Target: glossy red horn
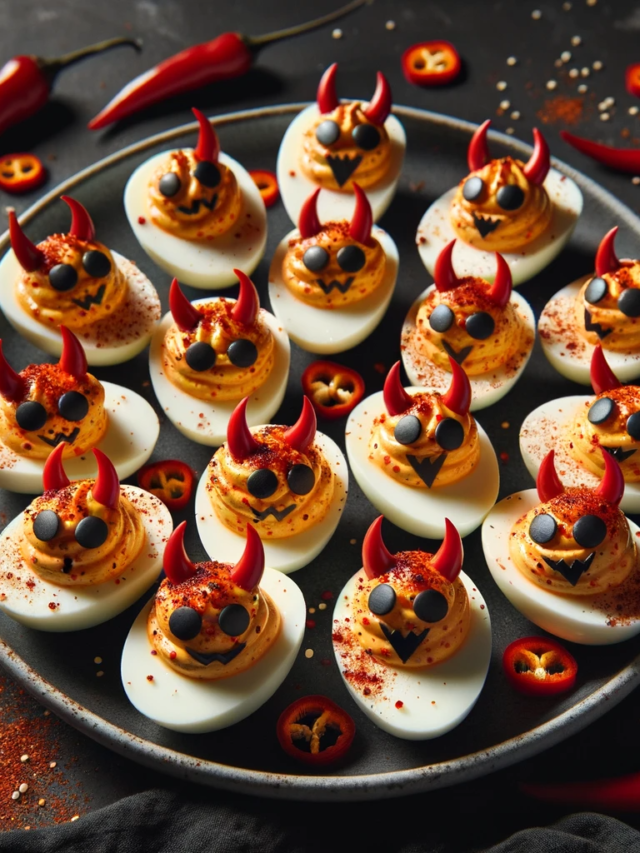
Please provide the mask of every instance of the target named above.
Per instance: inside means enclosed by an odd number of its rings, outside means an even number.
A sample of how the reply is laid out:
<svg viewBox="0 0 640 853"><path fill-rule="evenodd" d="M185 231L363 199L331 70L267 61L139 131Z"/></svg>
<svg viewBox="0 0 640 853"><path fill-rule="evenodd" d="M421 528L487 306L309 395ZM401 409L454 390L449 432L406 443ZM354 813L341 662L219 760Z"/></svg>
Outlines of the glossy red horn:
<svg viewBox="0 0 640 853"><path fill-rule="evenodd" d="M601 448L605 466L604 475L599 485L594 492L608 502L618 506L623 496L625 487L624 477L619 464L613 456L605 450Z"/></svg>
<svg viewBox="0 0 640 853"><path fill-rule="evenodd" d="M302 453L309 447L315 436L317 425L316 415L313 407L306 394L303 399L303 405L301 415L295 424L286 430L283 437L286 442L296 450Z"/></svg>
<svg viewBox="0 0 640 853"><path fill-rule="evenodd" d="M469 144L467 157L469 170L472 172L480 169L489 162L491 158L488 147L487 138L487 132L492 120L486 120L477 128L472 137Z"/></svg>
<svg viewBox="0 0 640 853"><path fill-rule="evenodd" d="M452 254L456 241L455 237L441 250L436 260L434 268L434 279L438 292L444 292L452 289L459 285L460 281L454 271L452 261Z"/></svg>
<svg viewBox="0 0 640 853"><path fill-rule="evenodd" d="M392 96L391 89L387 80L382 73L378 70L376 80L376 88L372 99L368 106L364 111L364 114L370 122L378 126L382 126L391 112L392 102Z"/></svg>
<svg viewBox="0 0 640 853"><path fill-rule="evenodd" d="M184 538L187 522L183 521L173 531L166 543L163 558L163 569L169 581L173 584L179 584L189 579L195 575L196 571L196 566L187 556L184 544Z"/></svg>
<svg viewBox="0 0 640 853"><path fill-rule="evenodd" d="M200 110L192 107L192 112L198 121L200 126L198 140L194 153L197 160L217 163L220 151L220 146L218 138L212 124Z"/></svg>
<svg viewBox="0 0 640 853"><path fill-rule="evenodd" d="M194 329L198 325L202 318L202 316L195 306L192 305L182 291L176 278L174 278L171 283L169 295L169 306L173 319L180 330L184 332L188 332Z"/></svg>
<svg viewBox="0 0 640 853"><path fill-rule="evenodd" d="M397 361L389 371L385 380L383 391L383 396L385 407L390 416L395 416L401 414L413 405L413 398L405 390L402 384L400 376L400 361Z"/></svg>
<svg viewBox="0 0 640 853"><path fill-rule="evenodd" d="M454 581L460 573L463 561L463 549L461 537L457 529L449 519L445 517L445 534L444 539L440 547L432 559L431 564L438 572L450 582Z"/></svg>
<svg viewBox="0 0 640 853"><path fill-rule="evenodd" d="M552 448L547 454L542 461L536 479L536 487L539 497L542 502L546 502L564 492L564 487L558 476L555 468L554 459L555 452Z"/></svg>
<svg viewBox="0 0 640 853"><path fill-rule="evenodd" d="M337 72L338 64L334 63L326 69L319 83L316 98L319 110L323 114L331 112L339 105L339 101L336 92L335 80Z"/></svg>
<svg viewBox="0 0 640 853"><path fill-rule="evenodd" d="M504 308L509 302L512 290L512 276L509 266L501 254L496 251L496 257L497 269L494 282L487 294L490 300L500 308Z"/></svg>
<svg viewBox="0 0 640 853"><path fill-rule="evenodd" d="M58 364L61 370L74 377L77 381L81 382L86 379L88 368L85 352L78 338L65 326L62 325L59 327L62 338L62 352Z"/></svg>
<svg viewBox="0 0 640 853"><path fill-rule="evenodd" d="M44 259L44 255L27 237L23 231L13 210L8 213L9 221L9 231L11 246L21 267L27 272L33 272L40 267Z"/></svg>
<svg viewBox="0 0 640 853"><path fill-rule="evenodd" d="M381 515L371 524L363 540L362 551L363 567L367 576L371 579L381 576L395 567L397 563L397 557L390 553L383 542L381 529L384 516Z"/></svg>
<svg viewBox="0 0 640 853"><path fill-rule="evenodd" d="M620 262L615 252L614 246L616 234L619 226L615 226L602 238L597 251L595 262L596 276L602 276L607 273L611 273L617 271L620 266Z"/></svg>
<svg viewBox="0 0 640 853"><path fill-rule="evenodd" d="M233 269L234 274L238 277L240 285L238 298L232 311L232 315L236 321L248 326L254 324L260 307L258 294L254 284L251 280L245 273L238 269Z"/></svg>
<svg viewBox="0 0 640 853"><path fill-rule="evenodd" d="M26 386L25 382L22 378L7 362L2 349L2 342L0 339L0 395L7 400L14 401L20 400L24 395L26 390Z"/></svg>
<svg viewBox="0 0 640 853"><path fill-rule="evenodd" d="M249 398L245 397L235 408L229 420L227 430L227 443L228 449L235 461L241 462L260 448L259 444L253 437L248 427L246 416L246 409Z"/></svg>
<svg viewBox="0 0 640 853"><path fill-rule="evenodd" d="M320 190L318 187L304 202L301 207L298 222L298 228L303 239L306 239L314 236L322 230L317 211L317 201Z"/></svg>
<svg viewBox="0 0 640 853"><path fill-rule="evenodd" d="M119 500L120 490L120 486L117 472L111 461L106 454L97 448L93 448L93 453L97 461L98 467L98 473L92 491L93 498L102 505L113 509L117 508Z"/></svg>
<svg viewBox="0 0 640 853"><path fill-rule="evenodd" d="M550 153L548 145L545 139L538 129L534 127L533 131L534 141L534 150L529 160L522 171L530 183L541 185L544 181L550 169Z"/></svg>
<svg viewBox="0 0 640 853"><path fill-rule="evenodd" d="M72 215L71 225L69 231L70 235L80 240L89 242L95 240L95 228L92 220L88 212L84 206L74 198L64 195L60 197L70 208Z"/></svg>
<svg viewBox="0 0 640 853"><path fill-rule="evenodd" d="M43 468L43 491L46 492L51 490L58 491L69 485L70 481L65 472L63 467L62 458L66 443L62 442L56 446L47 459Z"/></svg>
<svg viewBox="0 0 640 853"><path fill-rule="evenodd" d="M463 368L452 358L449 356L450 367L452 374L452 379L449 388L442 397L442 403L452 411L461 416L468 414L472 397L471 386L467 375Z"/></svg>
<svg viewBox="0 0 640 853"><path fill-rule="evenodd" d="M358 184L354 182L353 187L355 198L355 204L354 213L350 225L349 233L352 238L363 245L369 245L371 242L371 232L373 224L373 219L371 207L367 197L365 193Z"/></svg>
<svg viewBox="0 0 640 853"><path fill-rule="evenodd" d="M243 554L231 573L231 579L236 585L249 592L258 587L263 574L265 563L265 557L263 544L259 535L253 526L247 524L247 540Z"/></svg>
<svg viewBox="0 0 640 853"><path fill-rule="evenodd" d="M621 387L622 384L615 375L606 360L600 343L598 342L594 348L590 365L590 381L595 394L600 394Z"/></svg>

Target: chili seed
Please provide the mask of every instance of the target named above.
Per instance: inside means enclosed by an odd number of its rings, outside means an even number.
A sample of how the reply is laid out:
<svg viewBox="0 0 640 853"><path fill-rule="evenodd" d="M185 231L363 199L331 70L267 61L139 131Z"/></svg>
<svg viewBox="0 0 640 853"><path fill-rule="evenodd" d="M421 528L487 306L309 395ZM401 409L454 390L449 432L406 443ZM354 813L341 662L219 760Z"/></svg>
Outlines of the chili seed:
<svg viewBox="0 0 640 853"><path fill-rule="evenodd" d="M500 109L505 110L505 111L509 109L511 105L509 100L504 100L500 102Z"/></svg>
<svg viewBox="0 0 640 853"><path fill-rule="evenodd" d="M392 20L388 20L385 25L385 28L390 31L395 29L396 25L395 21Z"/></svg>
<svg viewBox="0 0 640 853"><path fill-rule="evenodd" d="M30 756L27 754L23 754L20 759L21 763L24 763L29 761Z"/></svg>
<svg viewBox="0 0 640 853"><path fill-rule="evenodd" d="M498 91L502 91L506 90L507 86L507 85L506 81L498 81L497 85L496 83L496 88Z"/></svg>
<svg viewBox="0 0 640 853"><path fill-rule="evenodd" d="M335 39L341 39L343 35L343 31L339 28L335 28L332 32L332 38Z"/></svg>
<svg viewBox="0 0 640 853"><path fill-rule="evenodd" d="M592 63L592 66L593 70L598 71L602 70L603 66L603 62L599 60L597 60Z"/></svg>
<svg viewBox="0 0 640 853"><path fill-rule="evenodd" d="M537 9L532 11L531 16L532 20L537 20L541 19L542 15L542 11Z"/></svg>
<svg viewBox="0 0 640 853"><path fill-rule="evenodd" d="M578 93L583 94L587 92L589 87L585 84L580 84L577 89Z"/></svg>
<svg viewBox="0 0 640 853"><path fill-rule="evenodd" d="M640 176L634 176L631 180L632 184L636 185L640 185Z"/></svg>
<svg viewBox="0 0 640 853"><path fill-rule="evenodd" d="M318 605L318 609L320 610L324 610L327 609L327 604L323 602L322 602Z"/></svg>
<svg viewBox="0 0 640 853"><path fill-rule="evenodd" d="M314 656L314 650L309 648L305 650L305 658L310 659Z"/></svg>
<svg viewBox="0 0 640 853"><path fill-rule="evenodd" d="M576 35L571 38L571 42L572 46L578 46L581 44L582 40L580 36Z"/></svg>
<svg viewBox="0 0 640 853"><path fill-rule="evenodd" d="M581 69L581 76L584 77L588 77L590 74L590 69L586 66Z"/></svg>
<svg viewBox="0 0 640 853"><path fill-rule="evenodd" d="M602 112L600 115L601 122L602 121L608 121L610 118L610 116L608 112Z"/></svg>
<svg viewBox="0 0 640 853"><path fill-rule="evenodd" d="M98 656L94 658L94 663L97 664L101 664L103 661L104 660L100 657Z"/></svg>
<svg viewBox="0 0 640 853"><path fill-rule="evenodd" d="M508 66L515 66L517 63L517 58L514 56L509 56L506 61Z"/></svg>
<svg viewBox="0 0 640 853"><path fill-rule="evenodd" d="M553 79L549 79L546 84L546 88L549 90L555 90L557 86L557 81Z"/></svg>
<svg viewBox="0 0 640 853"><path fill-rule="evenodd" d="M20 794L26 793L29 787L27 783L21 783L19 786L18 790Z"/></svg>
<svg viewBox="0 0 640 853"><path fill-rule="evenodd" d="M519 111L515 110L516 111L512 111L510 116L512 120L519 120L521 116L521 114Z"/></svg>
<svg viewBox="0 0 640 853"><path fill-rule="evenodd" d="M576 68L572 68L569 72L569 77L574 79L575 78L579 77L579 70Z"/></svg>
<svg viewBox="0 0 640 853"><path fill-rule="evenodd" d="M20 794L18 791L14 791L11 796L12 800L17 800L20 798Z"/></svg>
<svg viewBox="0 0 640 853"><path fill-rule="evenodd" d="M636 106L630 106L628 110L628 114L631 115L637 115L640 109Z"/></svg>
<svg viewBox="0 0 640 853"><path fill-rule="evenodd" d="M38 801L38 805L41 807L42 807L46 804L46 800L44 798L40 798Z"/></svg>
<svg viewBox="0 0 640 853"><path fill-rule="evenodd" d="M569 62L572 58L572 54L568 51L563 51L560 58L565 63Z"/></svg>

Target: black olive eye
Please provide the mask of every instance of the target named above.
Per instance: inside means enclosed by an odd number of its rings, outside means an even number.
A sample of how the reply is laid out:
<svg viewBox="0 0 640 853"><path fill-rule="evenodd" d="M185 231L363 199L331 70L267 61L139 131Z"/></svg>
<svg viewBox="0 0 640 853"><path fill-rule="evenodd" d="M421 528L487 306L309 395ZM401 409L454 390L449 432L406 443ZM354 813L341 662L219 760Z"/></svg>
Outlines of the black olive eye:
<svg viewBox="0 0 640 853"><path fill-rule="evenodd" d="M422 428L420 421L415 415L406 415L398 422L394 430L394 437L397 442L403 445L409 445L417 441L421 434Z"/></svg>
<svg viewBox="0 0 640 853"><path fill-rule="evenodd" d="M496 201L501 208L508 211L515 210L521 207L524 201L524 193L522 189L516 185L510 184L501 188L496 195Z"/></svg>
<svg viewBox="0 0 640 853"><path fill-rule="evenodd" d="M619 310L627 316L633 318L640 317L640 290L633 288L629 288L622 293L619 298L617 304Z"/></svg>
<svg viewBox="0 0 640 853"><path fill-rule="evenodd" d="M611 416L615 409L615 405L614 401L607 397L603 397L595 402L589 409L588 414L588 418L589 422L595 425L603 423Z"/></svg>
<svg viewBox="0 0 640 853"><path fill-rule="evenodd" d="M396 599L396 594L392 586L388 584L380 584L371 591L368 600L368 604L370 611L376 615L385 615L392 611L395 605Z"/></svg>
<svg viewBox="0 0 640 853"><path fill-rule="evenodd" d="M316 139L321 145L330 146L338 140L340 136L340 127L334 120L324 120L318 127L316 131Z"/></svg>
<svg viewBox="0 0 640 853"><path fill-rule="evenodd" d="M364 251L355 245L342 247L337 254L337 261L340 267L346 272L357 272L364 267L366 260Z"/></svg>
<svg viewBox="0 0 640 853"><path fill-rule="evenodd" d="M86 273L92 277L99 278L107 276L111 270L111 263L109 259L103 252L96 250L91 250L84 253L82 260L83 267Z"/></svg>
<svg viewBox="0 0 640 853"><path fill-rule="evenodd" d="M287 481L291 492L297 495L306 495L313 489L315 482L315 476L313 471L309 466L302 464L295 464L289 470L287 476Z"/></svg>
<svg viewBox="0 0 640 853"><path fill-rule="evenodd" d="M193 173L194 177L199 181L199 183L208 188L215 188L220 182L221 176L218 167L212 162L203 160L198 163Z"/></svg>
<svg viewBox="0 0 640 853"><path fill-rule="evenodd" d="M319 246L312 246L306 250L303 256L303 262L306 268L313 272L318 272L325 268L329 261L330 257L328 252L323 248Z"/></svg>
<svg viewBox="0 0 640 853"><path fill-rule="evenodd" d="M356 145L363 150L368 151L374 150L380 142L380 133L373 125L367 124L362 124L353 129L352 138Z"/></svg>
<svg viewBox="0 0 640 853"><path fill-rule="evenodd" d="M495 329L495 322L492 316L486 312L478 312L466 318L465 329L470 336L477 340L484 340L490 337L493 333Z"/></svg>
<svg viewBox="0 0 640 853"><path fill-rule="evenodd" d="M189 606L182 606L173 611L169 618L169 627L172 634L180 640L187 641L196 637L200 632L202 625L202 615Z"/></svg>
<svg viewBox="0 0 640 853"><path fill-rule="evenodd" d="M232 364L237 367L243 368L247 368L253 365L258 357L258 352L254 343L247 339L238 339L230 344L227 350L227 355Z"/></svg>
<svg viewBox="0 0 640 853"><path fill-rule="evenodd" d="M49 272L49 282L54 289L60 292L64 292L72 289L77 284L78 276L74 267L69 264L57 264Z"/></svg>
<svg viewBox="0 0 640 853"><path fill-rule="evenodd" d="M250 493L255 497L259 499L264 499L270 497L276 490L278 486L278 480L276 474L267 468L262 468L253 472L249 477L247 481L247 487Z"/></svg>
<svg viewBox="0 0 640 853"><path fill-rule="evenodd" d="M640 412L636 412L630 416L627 420L626 429L629 436L635 440L640 441Z"/></svg>
<svg viewBox="0 0 640 853"><path fill-rule="evenodd" d="M461 423L452 418L444 418L437 426L435 432L435 437L438 444L445 450L451 451L460 447L464 440L464 429Z"/></svg>
<svg viewBox="0 0 640 853"><path fill-rule="evenodd" d="M591 304L596 304L602 300L607 294L609 288L605 279L598 277L594 277L590 282L585 291L585 299Z"/></svg>
<svg viewBox="0 0 640 853"><path fill-rule="evenodd" d="M43 405L35 401L28 401L19 405L16 411L16 420L20 428L26 431L34 431L40 429L45 425L47 418L47 412Z"/></svg>
<svg viewBox="0 0 640 853"><path fill-rule="evenodd" d="M86 417L89 410L89 405L88 401L84 395L76 391L71 391L62 395L58 401L58 410L60 415L65 419L69 421L79 421Z"/></svg>
<svg viewBox="0 0 640 853"><path fill-rule="evenodd" d="M464 184L462 193L465 200L470 201L475 201L482 195L484 188L484 182L480 177L475 176L468 179Z"/></svg>
<svg viewBox="0 0 640 853"><path fill-rule="evenodd" d="M51 510L42 510L36 517L33 523L33 530L34 534L38 540L46 542L50 541L57 535L60 524L60 520L57 514Z"/></svg>
<svg viewBox="0 0 640 853"><path fill-rule="evenodd" d="M189 346L186 352L185 357L188 366L193 370L197 372L203 372L213 367L216 361L216 352L207 342L195 342Z"/></svg>
<svg viewBox="0 0 640 853"><path fill-rule="evenodd" d="M529 532L532 540L538 544L545 544L551 541L555 536L557 529L557 524L554 518L548 514L540 514L535 516L530 525Z"/></svg>
<svg viewBox="0 0 640 853"><path fill-rule="evenodd" d="M449 329L454 322L455 316L451 308L445 305L439 305L434 309L429 318L429 323L432 329L437 332L443 333Z"/></svg>
<svg viewBox="0 0 640 853"><path fill-rule="evenodd" d="M594 548L600 544L605 538L607 531L606 524L603 519L595 515L586 515L579 519L573 526L573 537L578 544L585 548Z"/></svg>
<svg viewBox="0 0 640 853"><path fill-rule="evenodd" d="M88 516L81 520L76 528L75 535L76 540L83 548L90 549L100 547L107 540L109 531L107 523L102 519L96 516Z"/></svg>
<svg viewBox="0 0 640 853"><path fill-rule="evenodd" d="M177 174L173 172L169 172L162 177L159 182L159 190L161 194L168 198L175 196L179 191L181 187L181 181Z"/></svg>
<svg viewBox="0 0 640 853"><path fill-rule="evenodd" d="M423 622L433 623L438 622L446 616L448 612L448 603L446 597L440 592L433 589L429 589L421 592L417 595L413 603L414 614Z"/></svg>
<svg viewBox="0 0 640 853"><path fill-rule="evenodd" d="M236 604L230 604L223 608L220 613L218 619L220 629L227 635L235 637L242 635L247 629L250 623L250 616L248 612L242 605Z"/></svg>

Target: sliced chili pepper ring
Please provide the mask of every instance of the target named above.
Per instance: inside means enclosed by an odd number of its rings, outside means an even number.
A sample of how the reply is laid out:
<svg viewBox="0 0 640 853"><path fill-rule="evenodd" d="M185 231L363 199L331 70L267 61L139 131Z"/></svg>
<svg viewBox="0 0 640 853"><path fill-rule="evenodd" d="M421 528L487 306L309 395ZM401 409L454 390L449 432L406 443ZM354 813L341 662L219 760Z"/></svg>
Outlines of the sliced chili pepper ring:
<svg viewBox="0 0 640 853"><path fill-rule="evenodd" d="M574 657L559 643L548 638L532 636L516 640L507 647L503 655L503 668L508 680L515 689L528 696L550 696L570 690L574 686L577 675L577 663Z"/></svg>
<svg viewBox="0 0 640 853"><path fill-rule="evenodd" d="M13 194L18 194L30 191L38 187L46 180L47 172L40 159L35 155L28 153L3 155L0 159L0 189Z"/></svg>
<svg viewBox="0 0 640 853"><path fill-rule="evenodd" d="M157 497L172 511L183 509L188 503L191 497L195 480L195 475L191 468L180 460L171 459L148 464L139 471L137 477L139 486Z"/></svg>
<svg viewBox="0 0 640 853"><path fill-rule="evenodd" d="M272 206L278 201L280 194L276 174L267 170L253 170L248 172L259 190L265 205L268 208Z"/></svg>
<svg viewBox="0 0 640 853"><path fill-rule="evenodd" d="M625 74L625 85L628 93L636 97L640 97L640 63L635 63L627 67Z"/></svg>
<svg viewBox="0 0 640 853"><path fill-rule="evenodd" d="M286 753L297 760L315 766L322 766L332 763L342 757L350 747L355 735L355 723L348 713L327 697L320 695L312 695L298 699L286 708L280 716L277 725L277 735L281 746Z"/></svg>
<svg viewBox="0 0 640 853"><path fill-rule="evenodd" d="M426 86L443 85L451 82L457 77L461 70L462 65L460 57L454 45L444 40L434 40L415 44L406 49L401 58L402 69L407 81L415 85Z"/></svg>
<svg viewBox="0 0 640 853"><path fill-rule="evenodd" d="M346 416L360 401L364 397L365 388L364 381L357 371L329 360L319 360L314 362L306 368L302 376L302 384L304 392L310 399L314 408L319 416L326 419L336 419Z"/></svg>

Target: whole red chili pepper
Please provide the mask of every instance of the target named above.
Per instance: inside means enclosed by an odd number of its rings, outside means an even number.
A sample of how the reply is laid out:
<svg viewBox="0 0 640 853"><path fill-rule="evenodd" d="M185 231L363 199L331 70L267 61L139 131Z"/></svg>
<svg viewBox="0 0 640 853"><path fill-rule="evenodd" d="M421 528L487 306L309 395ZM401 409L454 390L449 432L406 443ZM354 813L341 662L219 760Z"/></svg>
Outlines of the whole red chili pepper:
<svg viewBox="0 0 640 853"><path fill-rule="evenodd" d="M523 792L535 798L555 803L568 803L590 808L630 812L640 811L640 773L632 773L621 777L590 781L584 781L569 783L545 784L521 783L520 787Z"/></svg>
<svg viewBox="0 0 640 853"><path fill-rule="evenodd" d="M599 143L575 135L563 130L559 133L563 139L577 150L597 161L613 169L636 174L640 173L640 149L620 148Z"/></svg>
<svg viewBox="0 0 640 853"><path fill-rule="evenodd" d="M84 58L121 45L129 45L139 49L141 43L132 38L118 37L92 45L57 58L45 58L28 55L13 56L0 70L0 134L9 127L31 116L46 104L55 78L59 71Z"/></svg>
<svg viewBox="0 0 640 853"><path fill-rule="evenodd" d="M100 113L89 122L89 129L98 130L107 126L166 98L187 92L202 86L243 75L249 71L257 51L266 44L296 35L324 25L350 12L369 0L353 0L349 4L331 13L307 23L258 37L252 37L232 32L223 34L212 40L187 48L140 75L124 87Z"/></svg>

